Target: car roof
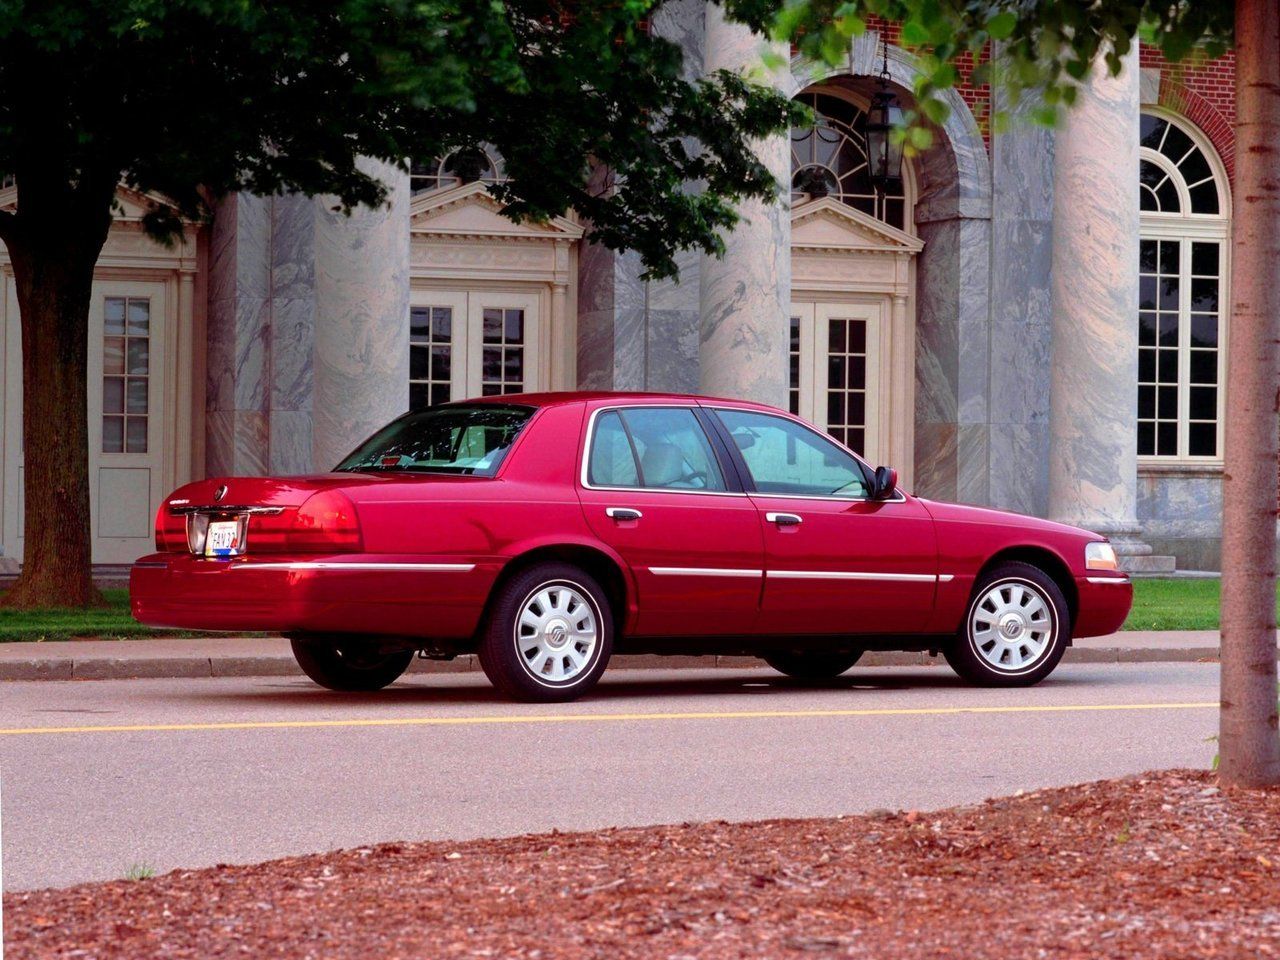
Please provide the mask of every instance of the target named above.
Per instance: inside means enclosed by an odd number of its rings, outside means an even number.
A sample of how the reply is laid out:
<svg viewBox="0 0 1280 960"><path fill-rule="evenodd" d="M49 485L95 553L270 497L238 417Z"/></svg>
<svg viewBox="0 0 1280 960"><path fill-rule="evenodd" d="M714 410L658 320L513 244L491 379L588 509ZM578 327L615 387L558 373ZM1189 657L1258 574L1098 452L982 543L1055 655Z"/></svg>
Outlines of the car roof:
<svg viewBox="0 0 1280 960"><path fill-rule="evenodd" d="M713 405L726 404L771 411L777 409L768 405L749 401L687 394L629 391L564 391L497 395L467 399L456 402L465 404L482 403L498 403L545 407L584 402L646 403L679 403Z"/></svg>

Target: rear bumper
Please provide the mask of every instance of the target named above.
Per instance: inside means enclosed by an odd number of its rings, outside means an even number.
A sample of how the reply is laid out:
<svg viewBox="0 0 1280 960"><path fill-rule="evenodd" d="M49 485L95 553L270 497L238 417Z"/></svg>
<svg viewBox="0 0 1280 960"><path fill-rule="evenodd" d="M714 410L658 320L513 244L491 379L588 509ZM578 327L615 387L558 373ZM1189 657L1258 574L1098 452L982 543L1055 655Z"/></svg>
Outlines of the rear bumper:
<svg viewBox="0 0 1280 960"><path fill-rule="evenodd" d="M454 639L472 636L501 564L495 559L367 555L265 555L227 560L206 559L185 554L165 553L142 557L130 571L130 595L133 617L146 625L201 630L249 632L333 632Z"/></svg>
<svg viewBox="0 0 1280 960"><path fill-rule="evenodd" d="M1073 630L1073 637L1103 636L1118 631L1128 616L1133 602L1133 584L1127 576L1100 574L1075 578L1079 602Z"/></svg>

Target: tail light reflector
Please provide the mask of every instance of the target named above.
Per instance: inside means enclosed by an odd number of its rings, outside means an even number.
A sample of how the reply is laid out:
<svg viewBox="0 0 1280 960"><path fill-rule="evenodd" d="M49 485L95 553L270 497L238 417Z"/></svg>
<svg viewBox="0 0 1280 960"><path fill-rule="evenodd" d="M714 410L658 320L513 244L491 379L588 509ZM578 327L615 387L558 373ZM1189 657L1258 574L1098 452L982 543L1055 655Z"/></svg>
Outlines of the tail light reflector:
<svg viewBox="0 0 1280 960"><path fill-rule="evenodd" d="M155 544L157 552L185 552L188 548L186 515L171 513L167 503L161 503L155 519Z"/></svg>
<svg viewBox="0 0 1280 960"><path fill-rule="evenodd" d="M286 540L289 550L297 552L357 552L363 547L359 521L354 505L347 496L338 491L329 490L315 493L299 507ZM249 543L252 550L252 533Z"/></svg>

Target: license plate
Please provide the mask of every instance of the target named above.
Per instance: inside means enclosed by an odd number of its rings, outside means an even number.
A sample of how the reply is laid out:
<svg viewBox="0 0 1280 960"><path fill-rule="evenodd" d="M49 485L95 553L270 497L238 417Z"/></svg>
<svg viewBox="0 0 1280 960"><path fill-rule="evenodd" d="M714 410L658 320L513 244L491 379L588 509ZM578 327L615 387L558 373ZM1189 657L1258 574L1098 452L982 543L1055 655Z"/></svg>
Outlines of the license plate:
<svg viewBox="0 0 1280 960"><path fill-rule="evenodd" d="M213 521L209 523L205 544L205 555L211 557L226 557L239 555L243 550L240 533L242 526L240 521L235 520L227 521Z"/></svg>

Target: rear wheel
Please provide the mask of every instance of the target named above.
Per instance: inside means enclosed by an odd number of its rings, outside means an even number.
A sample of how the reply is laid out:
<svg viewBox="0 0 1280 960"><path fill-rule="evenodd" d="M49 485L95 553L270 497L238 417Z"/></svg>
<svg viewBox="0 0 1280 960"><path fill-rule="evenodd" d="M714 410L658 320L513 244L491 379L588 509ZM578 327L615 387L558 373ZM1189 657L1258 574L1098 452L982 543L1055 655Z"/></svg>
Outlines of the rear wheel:
<svg viewBox="0 0 1280 960"><path fill-rule="evenodd" d="M512 698L533 702L567 702L583 695L594 686L606 667L611 654L614 627L606 593L596 580L585 571L566 563L547 563L519 572L501 586L493 597L478 653L482 668L495 687Z"/></svg>
<svg viewBox="0 0 1280 960"><path fill-rule="evenodd" d="M1063 593L1055 581L1040 568L1021 562L1009 562L998 566L982 577L976 586L964 622L944 653L950 665L963 678L977 685L1007 687L1034 685L1048 676L1061 660L1071 633L1070 612Z"/></svg>
<svg viewBox="0 0 1280 960"><path fill-rule="evenodd" d="M859 660L862 654L861 650L842 653L815 652L772 652L762 656L766 663L782 674L795 679L810 681L828 680L843 674Z"/></svg>
<svg viewBox="0 0 1280 960"><path fill-rule="evenodd" d="M316 683L331 690L349 692L367 692L382 689L400 677L410 665L414 655L413 650L385 652L379 649L376 642L366 638L313 635L296 635L289 638L295 658L306 675Z"/></svg>

